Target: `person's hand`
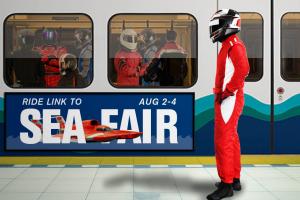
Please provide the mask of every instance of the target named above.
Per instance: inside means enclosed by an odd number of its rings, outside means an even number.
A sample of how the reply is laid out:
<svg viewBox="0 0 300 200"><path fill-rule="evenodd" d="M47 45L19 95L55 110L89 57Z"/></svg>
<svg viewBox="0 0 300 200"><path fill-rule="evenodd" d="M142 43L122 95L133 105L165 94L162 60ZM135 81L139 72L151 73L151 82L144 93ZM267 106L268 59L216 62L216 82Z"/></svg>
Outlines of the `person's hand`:
<svg viewBox="0 0 300 200"><path fill-rule="evenodd" d="M230 96L234 96L234 93L226 89L224 89L226 90L222 92L220 100L220 104L227 98Z"/></svg>
<svg viewBox="0 0 300 200"><path fill-rule="evenodd" d="M146 67L141 67L140 70L140 76L144 76L146 73Z"/></svg>
<svg viewBox="0 0 300 200"><path fill-rule="evenodd" d="M216 93L215 96L215 100L214 98L215 102L220 103L221 102L222 94L220 93Z"/></svg>
<svg viewBox="0 0 300 200"><path fill-rule="evenodd" d="M135 77L139 77L139 72L135 72L135 76L134 74Z"/></svg>
<svg viewBox="0 0 300 200"><path fill-rule="evenodd" d="M138 66L137 69L137 76L140 77L144 76L146 69L145 67Z"/></svg>

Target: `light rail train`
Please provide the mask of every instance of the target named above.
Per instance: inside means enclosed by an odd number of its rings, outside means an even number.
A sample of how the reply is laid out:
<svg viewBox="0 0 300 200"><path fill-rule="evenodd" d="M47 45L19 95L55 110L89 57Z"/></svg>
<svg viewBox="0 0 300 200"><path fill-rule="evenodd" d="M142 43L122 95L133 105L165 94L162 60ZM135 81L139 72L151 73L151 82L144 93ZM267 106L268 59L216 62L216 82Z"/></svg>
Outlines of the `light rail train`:
<svg viewBox="0 0 300 200"><path fill-rule="evenodd" d="M0 71L0 101L1 105L0 126L0 155L49 155L154 156L184 156L213 155L214 112L213 107L214 98L213 90L217 56L220 45L213 44L209 37L208 24L212 14L221 8L232 8L240 13L242 26L239 36L245 43L251 69L245 84L245 105L238 129L243 154L300 154L300 0L271 1L267 0L238 1L234 0L166 0L162 1L130 0L113 0L109 1L89 0L67 0L63 1L55 0L9 0L1 3L0 16L3 26L0 32L1 41L0 60L2 67ZM68 144L57 143L50 138L59 128L59 124L50 121L61 114L65 119L77 110L81 111L68 118L71 124L90 119L99 120L101 124L118 130L126 129L144 133L139 137L131 140L123 139L100 143ZM29 122L41 118L51 111L52 118L48 121L50 137L43 142L22 144L19 133L26 133L29 139L34 138L39 129ZM123 62L127 54L120 52L124 44L135 51L129 56L139 63L130 78L124 79L125 75L131 73L124 68ZM149 67L153 65L156 57L158 69L168 69L152 76ZM171 40L178 46L176 52L165 46ZM146 54L151 41L155 49L152 57ZM67 103L46 104L57 99ZM73 54L77 62L73 68L64 65L72 66L72 59ZM75 75L68 79L68 74L72 68ZM28 98L37 102L23 103ZM77 136L76 127L70 135ZM177 71L168 66L180 66ZM29 42L33 47L24 47ZM29 120L24 120L26 115Z"/></svg>

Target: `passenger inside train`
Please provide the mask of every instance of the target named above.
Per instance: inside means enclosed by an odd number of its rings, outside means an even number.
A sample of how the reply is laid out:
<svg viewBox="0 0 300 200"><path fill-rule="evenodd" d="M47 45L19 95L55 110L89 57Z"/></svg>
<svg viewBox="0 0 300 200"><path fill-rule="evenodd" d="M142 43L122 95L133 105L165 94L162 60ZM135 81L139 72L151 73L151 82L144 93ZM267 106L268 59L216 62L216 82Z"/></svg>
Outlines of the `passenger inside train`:
<svg viewBox="0 0 300 200"><path fill-rule="evenodd" d="M188 15L165 15L159 16L160 20L156 20L157 16L149 15L116 15L109 22L110 27L109 40L109 80L114 87L155 87L189 87L194 84L197 76L196 57L196 49L195 45L196 37L191 37L195 35L195 30L196 23L192 17Z"/></svg>
<svg viewBox="0 0 300 200"><path fill-rule="evenodd" d="M87 87L91 83L93 76L93 51L92 40L91 21L85 16L78 16L66 17L51 15L20 15L10 17L5 25L6 27L5 54L6 60L4 69L5 71L5 80L8 86L15 88L55 88L59 87L66 88L82 88ZM72 79L72 81L68 81L65 79Z"/></svg>

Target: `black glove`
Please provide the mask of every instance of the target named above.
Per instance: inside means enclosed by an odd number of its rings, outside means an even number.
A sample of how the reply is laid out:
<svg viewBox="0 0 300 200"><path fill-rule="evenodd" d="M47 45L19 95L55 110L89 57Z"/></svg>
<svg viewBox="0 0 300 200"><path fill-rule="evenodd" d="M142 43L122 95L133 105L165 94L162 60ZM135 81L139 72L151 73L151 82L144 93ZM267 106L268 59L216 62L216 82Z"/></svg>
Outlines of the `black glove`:
<svg viewBox="0 0 300 200"><path fill-rule="evenodd" d="M157 81L159 78L161 71L162 71L160 67L159 68L160 64L159 66L160 60L158 58L154 58L150 64L147 68L144 76L143 77L146 82L150 82Z"/></svg>

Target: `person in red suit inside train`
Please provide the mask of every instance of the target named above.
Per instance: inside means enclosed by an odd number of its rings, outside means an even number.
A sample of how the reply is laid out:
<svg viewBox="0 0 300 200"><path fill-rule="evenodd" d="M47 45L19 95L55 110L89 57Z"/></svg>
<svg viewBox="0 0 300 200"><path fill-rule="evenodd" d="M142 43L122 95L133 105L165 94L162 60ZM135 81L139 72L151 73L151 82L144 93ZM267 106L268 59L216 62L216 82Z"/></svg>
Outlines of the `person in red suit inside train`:
<svg viewBox="0 0 300 200"><path fill-rule="evenodd" d="M114 60L114 66L117 73L117 86L139 86L140 84L140 77L144 75L145 70L145 66L142 65L142 59L141 55L137 52L137 33L132 29L124 29L120 35L120 42L121 46L120 50L116 53Z"/></svg>
<svg viewBox="0 0 300 200"><path fill-rule="evenodd" d="M240 155L240 144L237 131L238 121L243 109L244 103L244 93L243 89L245 79L249 72L249 65L245 46L236 34L241 30L241 21L239 13L231 9L222 9L215 13L209 23L210 31L210 36L213 42L219 42L223 44L218 55L214 90L215 98L215 128L214 132L215 148L215 152L218 174L222 182L216 183L217 190L207 196L207 199L212 200L216 200L231 196L233 195L233 190L237 191L241 190L240 177L241 166Z"/></svg>
<svg viewBox="0 0 300 200"><path fill-rule="evenodd" d="M45 87L57 87L60 79L61 78L59 64L59 59L62 55L67 53L67 49L65 47L59 46L57 45L58 35L57 31L53 29L44 29L42 33L43 40L44 44L40 47L37 49L41 55L41 61L42 61L45 73L44 75Z"/></svg>

